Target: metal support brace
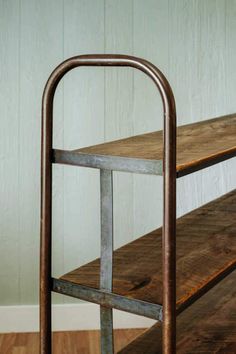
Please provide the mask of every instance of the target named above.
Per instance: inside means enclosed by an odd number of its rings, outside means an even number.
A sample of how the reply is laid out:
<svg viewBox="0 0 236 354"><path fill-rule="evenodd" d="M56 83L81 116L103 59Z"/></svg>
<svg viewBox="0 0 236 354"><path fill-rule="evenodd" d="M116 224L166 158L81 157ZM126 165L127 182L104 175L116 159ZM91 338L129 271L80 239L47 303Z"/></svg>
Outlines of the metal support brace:
<svg viewBox="0 0 236 354"><path fill-rule="evenodd" d="M101 252L100 275L100 289L105 291L112 292L112 283L113 239L113 189L112 170L100 170L100 181L101 215ZM113 316L112 309L100 305L101 336L101 354L114 354L113 333Z"/></svg>

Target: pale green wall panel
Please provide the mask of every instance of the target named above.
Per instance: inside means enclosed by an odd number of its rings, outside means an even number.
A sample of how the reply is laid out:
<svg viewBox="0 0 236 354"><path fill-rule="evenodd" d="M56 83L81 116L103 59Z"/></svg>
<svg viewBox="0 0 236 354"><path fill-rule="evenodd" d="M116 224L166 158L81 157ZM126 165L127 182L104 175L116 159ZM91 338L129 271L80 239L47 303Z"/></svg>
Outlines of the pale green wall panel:
<svg viewBox="0 0 236 354"><path fill-rule="evenodd" d="M105 68L105 141L112 140L133 135L133 70L130 68ZM132 54L133 50L133 0L123 0L119 1L105 0L105 53L109 53ZM115 248L133 239L133 174L119 173L115 172L113 177L114 183L114 242Z"/></svg>
<svg viewBox="0 0 236 354"><path fill-rule="evenodd" d="M39 226L40 204L40 158L41 98L44 85L52 69L65 58L82 53L125 53L143 57L153 62L165 73L174 90L177 105L178 123L182 124L236 111L236 81L234 68L236 55L236 2L232 0L157 0L27 0L11 1L0 0L0 74L1 78L0 101L1 120L0 139L0 206L1 210L0 225L0 305L38 303ZM161 128L163 123L161 100L152 82L141 73L130 69L81 68L69 73L60 85L55 99L54 147L70 149ZM98 256L100 251L99 188L99 174L96 170L61 166L56 166L53 171L53 273L57 276ZM118 173L114 177L115 200L115 246L122 244L162 224L162 178L154 176L150 177ZM193 175L184 177L178 184L178 211L179 215L234 187L236 162L232 160ZM56 296L54 302L71 302L68 298Z"/></svg>
<svg viewBox="0 0 236 354"><path fill-rule="evenodd" d="M0 24L0 46L1 50L0 63L0 80L1 84L0 95L1 124L0 133L0 208L1 212L0 223L0 290L0 304L7 304L18 303L19 299L19 264L20 260L19 253L19 174L19 163L18 165L20 140L19 135L18 115L19 109L19 78L20 74L19 65L19 37L18 35L20 26L19 11L19 1L10 1L6 2L0 1L0 8L1 19Z"/></svg>
<svg viewBox="0 0 236 354"><path fill-rule="evenodd" d="M62 60L62 41L57 38L62 36L63 24L62 26L63 12L62 1L53 1L21 0L20 15L20 31L18 35L20 38L20 91L19 96L20 100L19 125L19 136L20 140L19 151L19 206L20 214L19 218L20 256L20 294L19 303L35 303L38 299L38 281L39 247L39 215L40 195L39 191L40 181L40 140L41 118L41 99L44 86L48 76L56 64Z"/></svg>
<svg viewBox="0 0 236 354"><path fill-rule="evenodd" d="M63 235L59 234L63 239L64 248L60 255L64 261L64 273L99 256L100 252L99 183L99 174L97 170L66 167L59 167L63 172L64 180L60 187L63 191L63 204L59 206L63 209ZM104 138L104 68L76 68L66 75L64 82L64 104L63 113L64 117L63 134L64 148L71 149L102 142ZM78 54L104 53L104 1L87 1L83 0L75 1L64 1L64 59ZM55 242L58 236L55 232L54 236ZM73 301L67 298L66 302ZM57 275L59 271L55 268Z"/></svg>
<svg viewBox="0 0 236 354"><path fill-rule="evenodd" d="M166 76L168 76L168 29L169 25L168 18L168 1L163 0L159 1L151 0L145 1L139 0L134 2L134 55L145 58L153 63L161 69ZM162 225L162 178L158 176L134 175L134 232L135 238L152 230L156 227ZM152 131L162 129L163 125L163 109L160 94L150 78L140 72L136 72L134 78L134 133L138 134Z"/></svg>

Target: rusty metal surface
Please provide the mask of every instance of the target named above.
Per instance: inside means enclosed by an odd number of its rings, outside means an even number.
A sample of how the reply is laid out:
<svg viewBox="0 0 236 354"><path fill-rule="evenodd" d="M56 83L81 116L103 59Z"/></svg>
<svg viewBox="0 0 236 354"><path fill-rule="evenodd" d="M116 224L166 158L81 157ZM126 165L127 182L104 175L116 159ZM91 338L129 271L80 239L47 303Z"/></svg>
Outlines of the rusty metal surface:
<svg viewBox="0 0 236 354"><path fill-rule="evenodd" d="M164 276L163 281L164 318L163 329L163 354L173 354L176 350L175 340L176 332L176 315L175 310L176 294L175 246L176 204L176 114L174 97L170 86L164 75L151 63L143 59L125 55L99 55L87 55L77 56L69 59L60 64L52 73L45 87L42 105L42 132L41 197L41 244L40 251L41 255L40 268L40 354L51 354L51 290L50 286L51 274L51 220L52 176L52 134L53 112L53 102L55 91L59 82L66 73L74 68L81 66L119 66L132 67L142 71L152 79L158 89L162 99L164 111L164 163L163 167L164 183L164 221L163 244L163 272Z"/></svg>

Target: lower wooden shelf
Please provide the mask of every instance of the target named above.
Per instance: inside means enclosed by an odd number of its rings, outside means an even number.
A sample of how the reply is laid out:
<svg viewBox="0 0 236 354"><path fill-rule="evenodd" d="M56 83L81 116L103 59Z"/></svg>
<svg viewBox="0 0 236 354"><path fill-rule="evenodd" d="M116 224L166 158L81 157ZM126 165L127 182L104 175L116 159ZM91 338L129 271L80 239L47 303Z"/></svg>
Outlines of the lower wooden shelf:
<svg viewBox="0 0 236 354"><path fill-rule="evenodd" d="M177 317L177 354L211 354L215 353L222 354L236 354L236 270L212 289L194 304ZM156 324L120 351L118 354L162 354L161 343L161 324Z"/></svg>
<svg viewBox="0 0 236 354"><path fill-rule="evenodd" d="M235 190L193 211L178 219L177 224L177 310L180 312L208 290L220 280L236 268L236 190ZM162 304L162 264L161 229L158 229L122 247L114 252L113 281L113 292L120 295L156 304ZM99 289L100 260L98 259L64 275L61 279L77 284Z"/></svg>

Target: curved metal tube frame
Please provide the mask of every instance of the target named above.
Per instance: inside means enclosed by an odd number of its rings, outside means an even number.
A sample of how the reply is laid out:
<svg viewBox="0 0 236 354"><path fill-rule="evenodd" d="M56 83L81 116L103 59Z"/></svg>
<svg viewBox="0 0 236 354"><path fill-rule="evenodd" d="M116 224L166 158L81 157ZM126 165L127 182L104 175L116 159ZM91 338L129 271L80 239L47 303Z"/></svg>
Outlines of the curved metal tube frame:
<svg viewBox="0 0 236 354"><path fill-rule="evenodd" d="M160 70L146 60L135 57L124 55L99 55L85 55L73 57L60 64L53 72L48 80L44 91L42 105L42 135L41 190L41 245L40 280L40 354L51 354L51 246L51 225L52 203L51 199L52 191L52 141L53 119L53 102L54 96L58 83L66 73L74 68L81 66L119 66L132 67L142 71L153 80L158 89L162 99L164 111L164 161L163 165L164 185L164 210L163 233L163 354L172 354L176 352L176 277L176 163L176 113L174 96L167 80Z"/></svg>

